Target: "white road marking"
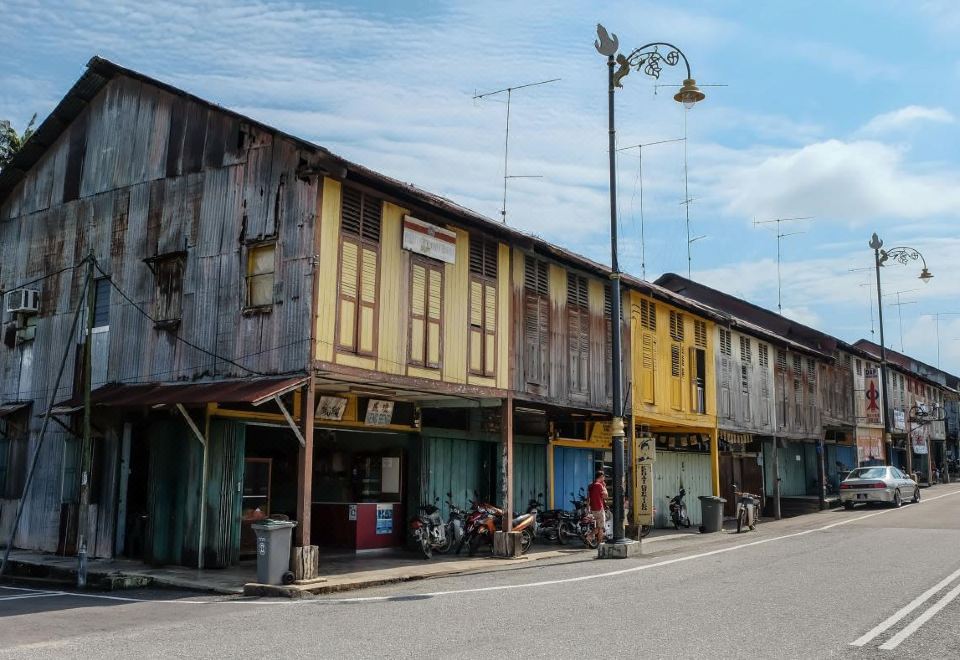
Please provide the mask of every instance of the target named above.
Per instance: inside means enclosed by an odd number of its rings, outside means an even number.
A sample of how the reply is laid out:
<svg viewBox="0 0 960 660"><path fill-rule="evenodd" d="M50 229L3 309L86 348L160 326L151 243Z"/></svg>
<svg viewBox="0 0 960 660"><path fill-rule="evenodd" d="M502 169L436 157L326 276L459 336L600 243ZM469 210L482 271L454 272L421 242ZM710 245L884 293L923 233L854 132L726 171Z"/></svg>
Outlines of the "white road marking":
<svg viewBox="0 0 960 660"><path fill-rule="evenodd" d="M161 600L74 592L57 592L57 595L98 599L118 602L187 605L273 605L280 606L377 602L506 590L513 590L579 582L622 575L718 555L764 544L808 535L885 514L907 511L916 506L954 495L960 494L960 489L952 492L923 500L906 508L889 509L842 520L816 528L740 544L715 550L609 572L526 583L423 593L329 599L288 600L276 601L250 600L219 600L215 601L188 599Z"/></svg>
<svg viewBox="0 0 960 660"><path fill-rule="evenodd" d="M41 593L32 593L9 596L4 596L0 597L0 601L6 601L22 599L33 598L49 597L59 595L59 594L52 592L43 592Z"/></svg>
<svg viewBox="0 0 960 660"><path fill-rule="evenodd" d="M903 641L917 631L924 624L958 596L960 593L960 584L951 590L942 598L903 629L879 647L882 650L893 650Z"/></svg>
<svg viewBox="0 0 960 660"><path fill-rule="evenodd" d="M868 643L894 625L923 604L941 590L958 577L960 577L960 569L959 569L924 592L912 601L852 643L850 645L861 647Z"/></svg>

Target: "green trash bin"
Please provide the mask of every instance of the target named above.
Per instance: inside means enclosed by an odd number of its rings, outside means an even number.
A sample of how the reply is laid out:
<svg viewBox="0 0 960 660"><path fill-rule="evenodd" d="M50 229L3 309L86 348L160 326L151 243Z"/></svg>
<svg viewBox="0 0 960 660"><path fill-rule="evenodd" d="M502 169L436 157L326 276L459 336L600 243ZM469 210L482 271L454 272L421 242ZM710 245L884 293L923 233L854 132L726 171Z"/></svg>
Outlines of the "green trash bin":
<svg viewBox="0 0 960 660"><path fill-rule="evenodd" d="M702 514L702 523L699 529L700 533L710 533L722 531L723 519L723 508L726 501L724 498L713 496L699 496Z"/></svg>
<svg viewBox="0 0 960 660"><path fill-rule="evenodd" d="M285 521L266 519L250 526L256 534L257 574L257 583L274 585L289 584L293 582L293 575L290 569L291 539L293 529L297 523L293 521Z"/></svg>

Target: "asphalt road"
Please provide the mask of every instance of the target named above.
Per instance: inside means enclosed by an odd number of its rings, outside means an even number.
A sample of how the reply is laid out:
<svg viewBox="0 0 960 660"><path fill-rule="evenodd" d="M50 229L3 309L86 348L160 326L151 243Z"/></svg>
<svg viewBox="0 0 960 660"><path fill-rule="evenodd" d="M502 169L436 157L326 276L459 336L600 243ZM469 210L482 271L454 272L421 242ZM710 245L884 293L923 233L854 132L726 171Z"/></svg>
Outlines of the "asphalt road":
<svg viewBox="0 0 960 660"><path fill-rule="evenodd" d="M943 658L960 656L960 485L924 489L924 502L897 509L836 510L778 522L764 522L753 533L686 537L646 544L643 558L623 560L584 560L411 583L301 601L223 599L164 591L90 595L5 587L0 589L0 657L165 657L286 656L371 658L388 657L595 657L606 655L652 658Z"/></svg>

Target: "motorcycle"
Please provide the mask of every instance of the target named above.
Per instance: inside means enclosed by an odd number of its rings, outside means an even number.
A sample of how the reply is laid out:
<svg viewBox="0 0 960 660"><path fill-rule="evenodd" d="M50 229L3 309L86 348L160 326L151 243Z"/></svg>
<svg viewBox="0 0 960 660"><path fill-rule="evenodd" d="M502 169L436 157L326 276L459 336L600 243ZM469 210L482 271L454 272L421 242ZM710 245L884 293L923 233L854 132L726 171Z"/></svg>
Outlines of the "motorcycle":
<svg viewBox="0 0 960 660"><path fill-rule="evenodd" d="M482 546L487 545L492 549L494 535L502 526L503 510L488 503L482 502L478 499L473 502L473 510L467 519L466 530L457 550L458 555L464 544L468 546L468 556L475 556ZM532 545L535 536L536 514L535 502L531 502L531 512L517 516L512 519L512 531L520 533L521 554L525 554Z"/></svg>
<svg viewBox="0 0 960 660"><path fill-rule="evenodd" d="M448 519L446 525L445 533L449 542L447 547L439 552L443 553L448 552L451 548L459 546L461 540L464 534L464 530L465 512L452 502L452 493L447 492L447 504L449 511Z"/></svg>
<svg viewBox="0 0 960 660"><path fill-rule="evenodd" d="M691 525L686 506L684 500L686 493L685 489L681 487L679 494L669 500L669 509L671 521L675 529L679 529L681 525L689 529Z"/></svg>
<svg viewBox="0 0 960 660"><path fill-rule="evenodd" d="M757 509L760 500L758 496L745 492L737 490L737 484L732 484L736 501L736 509L737 533L740 533L744 527L754 530L758 519L757 513Z"/></svg>
<svg viewBox="0 0 960 660"><path fill-rule="evenodd" d="M576 523L577 534L587 548L594 549L598 547L599 543L596 533L596 518L589 509L587 497L581 489L579 498L572 498L570 501L575 510L574 516ZM612 538L613 532L612 512L605 508L605 517L604 534L606 538Z"/></svg>
<svg viewBox="0 0 960 660"><path fill-rule="evenodd" d="M419 507L418 514L411 519L410 525L414 539L425 559L431 559L434 550L440 553L446 552L450 546L450 541L447 536L445 527L440 514L440 510L436 505L428 504ZM435 502L439 502L439 498L435 498Z"/></svg>

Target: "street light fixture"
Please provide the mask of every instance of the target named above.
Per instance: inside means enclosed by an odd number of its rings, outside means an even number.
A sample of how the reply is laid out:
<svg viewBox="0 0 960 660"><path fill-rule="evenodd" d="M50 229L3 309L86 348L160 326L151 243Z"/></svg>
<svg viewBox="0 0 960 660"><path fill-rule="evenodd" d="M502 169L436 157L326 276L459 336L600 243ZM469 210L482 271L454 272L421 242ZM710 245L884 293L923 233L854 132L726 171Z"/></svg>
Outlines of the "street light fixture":
<svg viewBox="0 0 960 660"><path fill-rule="evenodd" d="M612 410L611 441L613 457L613 545L625 545L631 542L624 535L624 435L622 373L622 339L620 270L618 262L617 231L615 89L622 86L620 81L634 69L659 80L663 65L676 66L682 57L687 74L682 86L673 98L689 109L706 97L692 77L688 60L679 48L664 42L652 42L634 50L628 55L618 54L619 42L616 34L609 34L603 26L598 24L595 46L599 53L607 57L608 77L608 129L611 242L611 284Z"/></svg>
<svg viewBox="0 0 960 660"><path fill-rule="evenodd" d="M883 241L873 232L869 246L875 252L875 268L877 289L878 311L878 318L880 333L880 377L884 411L883 417L884 427L884 441L891 441L890 434L890 423L888 411L888 400L886 370L887 363L882 310L882 296L880 270L889 261L903 265L909 265L911 261L921 261L922 269L919 279L926 284L933 276L928 269L925 259L919 251L910 247L895 247L888 250L883 249ZM908 472L912 470L912 448L908 446L907 457L907 466Z"/></svg>

